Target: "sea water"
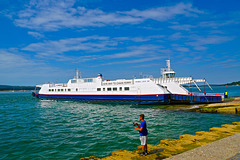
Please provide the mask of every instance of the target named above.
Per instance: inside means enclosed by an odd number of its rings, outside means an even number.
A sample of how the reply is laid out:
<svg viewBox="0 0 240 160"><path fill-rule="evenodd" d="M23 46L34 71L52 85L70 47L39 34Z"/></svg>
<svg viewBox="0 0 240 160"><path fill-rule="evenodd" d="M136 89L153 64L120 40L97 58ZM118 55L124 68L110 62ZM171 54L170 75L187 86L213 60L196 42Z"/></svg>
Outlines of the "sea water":
<svg viewBox="0 0 240 160"><path fill-rule="evenodd" d="M229 124L235 121L240 121L240 115L230 115L199 113L171 110L167 110L154 105L140 105L100 104L85 103L69 101L46 101L37 99L31 96L31 91L23 92L0 92L0 159L78 159L91 155L99 157L110 156L112 151L121 149L130 150L134 150L140 144L138 131L134 129L132 122L139 122L138 115L144 113L149 133L149 144L158 144L162 139L171 138L177 138L183 134L193 134L197 131L207 131L212 127L219 127L223 124ZM226 88L231 96L240 96L240 87L213 87L218 91L224 92Z"/></svg>

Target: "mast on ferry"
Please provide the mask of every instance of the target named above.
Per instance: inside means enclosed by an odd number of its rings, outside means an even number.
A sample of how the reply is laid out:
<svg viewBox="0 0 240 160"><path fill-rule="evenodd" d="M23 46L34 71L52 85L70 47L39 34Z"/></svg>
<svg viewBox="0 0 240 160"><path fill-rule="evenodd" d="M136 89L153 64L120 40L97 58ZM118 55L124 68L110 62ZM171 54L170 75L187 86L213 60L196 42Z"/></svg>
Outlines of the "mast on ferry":
<svg viewBox="0 0 240 160"><path fill-rule="evenodd" d="M168 60L166 60L166 65L167 67L166 68L162 68L161 71L162 77L165 78L174 78L176 73L176 72L171 69L170 63L170 59Z"/></svg>

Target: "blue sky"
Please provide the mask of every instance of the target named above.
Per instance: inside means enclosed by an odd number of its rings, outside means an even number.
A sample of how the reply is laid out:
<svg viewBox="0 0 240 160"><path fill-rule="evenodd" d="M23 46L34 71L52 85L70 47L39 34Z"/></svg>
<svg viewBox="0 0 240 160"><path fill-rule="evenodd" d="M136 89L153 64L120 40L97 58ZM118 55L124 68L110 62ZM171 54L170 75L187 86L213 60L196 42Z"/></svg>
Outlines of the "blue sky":
<svg viewBox="0 0 240 160"><path fill-rule="evenodd" d="M172 66L178 76L191 76L195 78L206 78L209 83L216 84L240 80L240 0L186 0L182 1L176 0L82 0L32 0L28 1L16 0L0 0L0 7L0 84L19 85L32 85L50 82L65 82L75 74L75 68L79 69L83 77L94 77L101 72L106 79L131 78L138 76L140 71L147 76L160 77L160 68L165 67L165 60L171 58Z"/></svg>

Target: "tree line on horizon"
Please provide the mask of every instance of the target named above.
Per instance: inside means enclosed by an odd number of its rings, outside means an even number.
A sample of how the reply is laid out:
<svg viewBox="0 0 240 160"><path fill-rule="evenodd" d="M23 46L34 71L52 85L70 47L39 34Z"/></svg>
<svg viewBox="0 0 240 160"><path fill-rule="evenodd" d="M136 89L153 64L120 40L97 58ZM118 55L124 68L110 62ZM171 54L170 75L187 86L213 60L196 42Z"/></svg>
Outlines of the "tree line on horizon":
<svg viewBox="0 0 240 160"><path fill-rule="evenodd" d="M226 85L235 86L240 86L240 81L236 81L238 82L227 83Z"/></svg>
<svg viewBox="0 0 240 160"><path fill-rule="evenodd" d="M0 91L16 90L34 90L35 88L35 86L18 86L4 85L0 85Z"/></svg>

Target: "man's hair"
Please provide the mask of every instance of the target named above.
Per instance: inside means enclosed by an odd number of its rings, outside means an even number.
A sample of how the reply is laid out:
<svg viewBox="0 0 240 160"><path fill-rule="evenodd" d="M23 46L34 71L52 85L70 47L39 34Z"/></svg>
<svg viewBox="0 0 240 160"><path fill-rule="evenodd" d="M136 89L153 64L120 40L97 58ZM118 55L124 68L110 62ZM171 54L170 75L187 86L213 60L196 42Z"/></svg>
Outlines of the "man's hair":
<svg viewBox="0 0 240 160"><path fill-rule="evenodd" d="M139 116L143 118L141 119L144 119L144 114L140 114Z"/></svg>

